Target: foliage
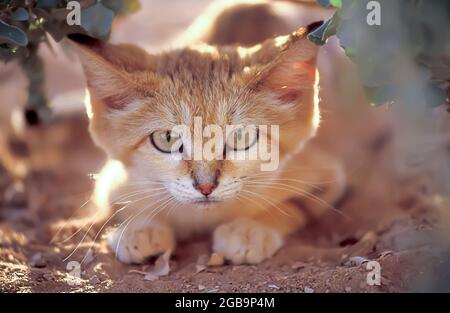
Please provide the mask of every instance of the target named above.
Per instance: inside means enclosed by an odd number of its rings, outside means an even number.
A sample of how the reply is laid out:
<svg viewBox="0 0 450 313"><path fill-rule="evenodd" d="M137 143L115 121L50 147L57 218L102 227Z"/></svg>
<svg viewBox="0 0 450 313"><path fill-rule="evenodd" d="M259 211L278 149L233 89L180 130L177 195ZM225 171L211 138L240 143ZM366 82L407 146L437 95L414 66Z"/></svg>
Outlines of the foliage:
<svg viewBox="0 0 450 313"><path fill-rule="evenodd" d="M48 103L43 90L43 64L37 53L40 43L49 44L49 35L56 41L62 40L65 36L75 33L83 33L99 39L106 39L109 35L114 17L120 14L133 12L139 9L139 0L79 0L81 11L81 24L70 26L67 22L67 16L70 11L67 7L68 0L0 0L0 61L7 62L13 60L18 60L29 81L28 94L28 109L26 114L28 122L33 123L49 116Z"/></svg>
<svg viewBox="0 0 450 313"><path fill-rule="evenodd" d="M369 0L316 0L323 6L336 8L335 15L307 36L310 40L319 45L323 45L330 36L336 35L346 54L356 65L359 76L366 89L366 94L373 105L380 105L388 102L397 101L409 102L413 106L420 106L420 101L424 100L428 106L434 107L444 103L449 92L450 74L450 2L446 0L400 0L396 1L388 0L371 1L380 3L380 9L381 25L371 25L367 24L367 15L371 10L367 6Z"/></svg>

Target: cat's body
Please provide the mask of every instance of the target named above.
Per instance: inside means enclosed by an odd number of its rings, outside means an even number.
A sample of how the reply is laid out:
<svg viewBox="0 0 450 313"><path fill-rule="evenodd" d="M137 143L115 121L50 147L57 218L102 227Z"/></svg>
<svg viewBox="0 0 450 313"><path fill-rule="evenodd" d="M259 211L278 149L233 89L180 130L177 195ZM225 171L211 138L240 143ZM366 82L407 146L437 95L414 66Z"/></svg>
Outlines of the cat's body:
<svg viewBox="0 0 450 313"><path fill-rule="evenodd" d="M116 219L120 225L110 237L110 244L120 260L127 263L140 263L150 256L174 249L177 240L188 239L195 234L209 232L213 234L212 249L234 263L257 263L273 255L283 245L283 238L301 227L312 217L318 217L332 206L342 193L345 185L345 175L339 162L307 143L315 134L319 125L318 90L318 77L315 64L318 49L305 38L306 27L288 36L278 37L246 49L235 45L217 47L205 45L181 49L157 55L150 55L136 47L105 44L94 41L84 41L78 48L87 78L90 95L90 128L94 141L106 151L111 160L99 176L93 198L99 219ZM279 139L268 133L268 144L276 141L279 145L279 165L276 171L261 171L262 160L235 161L230 158L226 149L223 153L224 160L189 160L188 156L193 147L183 134L178 135L183 148L177 151L181 159L174 160L155 141L155 136L162 136L170 143L174 135L166 136L176 125L184 125L193 132L195 117L202 119L203 125L217 125L224 128L228 125L279 125ZM240 42L228 42L215 37L214 32L209 32L207 41L231 44ZM235 14L244 11L251 15L252 7L235 7ZM257 141L267 134L259 127ZM224 20L234 22L232 10ZM256 149L244 140L246 150ZM216 23L215 28L224 30L228 27ZM261 7L257 7L257 14L261 14Z"/></svg>

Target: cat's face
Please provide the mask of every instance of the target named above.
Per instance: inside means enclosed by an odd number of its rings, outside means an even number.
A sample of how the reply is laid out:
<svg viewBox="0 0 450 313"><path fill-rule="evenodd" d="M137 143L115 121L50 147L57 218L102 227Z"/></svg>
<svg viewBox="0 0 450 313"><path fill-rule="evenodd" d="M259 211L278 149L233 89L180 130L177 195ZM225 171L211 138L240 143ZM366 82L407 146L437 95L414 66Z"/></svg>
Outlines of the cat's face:
<svg viewBox="0 0 450 313"><path fill-rule="evenodd" d="M261 175L265 164L271 164L274 173L289 153L296 152L301 145L314 134L318 121L318 107L314 102L316 77L315 72L316 48L305 39L303 33L296 33L289 37L267 41L259 46L247 49L232 47L216 48L207 46L174 51L156 56L149 55L134 46L116 46L91 42L79 48L87 78L91 99L90 104L91 132L96 143L106 151L110 157L122 161L125 165L132 183L143 186L154 181L153 188L169 194L184 203L213 203L235 198L237 194L252 178Z"/></svg>

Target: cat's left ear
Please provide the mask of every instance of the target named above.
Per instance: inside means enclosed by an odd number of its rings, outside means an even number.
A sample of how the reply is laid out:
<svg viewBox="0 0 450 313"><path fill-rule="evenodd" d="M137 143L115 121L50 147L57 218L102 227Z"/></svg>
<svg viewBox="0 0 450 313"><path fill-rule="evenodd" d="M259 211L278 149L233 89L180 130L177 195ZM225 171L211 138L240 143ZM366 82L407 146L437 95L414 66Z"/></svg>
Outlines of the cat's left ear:
<svg viewBox="0 0 450 313"><path fill-rule="evenodd" d="M271 55L270 60L261 71L257 74L255 87L259 90L266 91L272 93L283 103L301 103L305 96L309 96L313 90L316 80L316 60L318 51L318 47L306 38L307 32L307 28L302 28L290 35L278 37L268 42L264 43L261 52L264 53L264 45L268 46L267 49Z"/></svg>

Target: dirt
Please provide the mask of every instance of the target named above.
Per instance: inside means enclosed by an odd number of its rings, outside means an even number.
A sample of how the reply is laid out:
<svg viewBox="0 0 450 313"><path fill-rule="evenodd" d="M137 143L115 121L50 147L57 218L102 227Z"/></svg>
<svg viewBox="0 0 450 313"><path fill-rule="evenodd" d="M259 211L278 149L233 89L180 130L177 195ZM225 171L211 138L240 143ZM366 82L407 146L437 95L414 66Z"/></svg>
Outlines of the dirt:
<svg viewBox="0 0 450 313"><path fill-rule="evenodd" d="M92 144L87 133L87 120L79 115L60 119L33 131L36 137L46 138L57 129L65 128L64 136L52 143L48 141L41 152L37 146L33 154L35 158L41 157L42 170L31 173L22 185L15 183L2 171L1 179L0 232L0 292L7 292L274 292L398 292L440 286L435 276L428 272L429 264L446 264L446 253L437 238L439 213L447 205L437 200L426 177L416 177L404 180L395 180L383 154L389 155L389 149L385 149L370 166L370 171L361 167L352 178L351 191L338 207L342 215L331 212L326 217L316 221L300 232L288 238L287 243L273 258L258 265L245 265L199 266L199 259L209 256L210 238L198 238L180 245L170 260L170 273L155 280L145 280L145 273L153 268L154 259L142 266L124 265L118 262L101 237L93 241L97 233L91 230L84 238L85 228L71 239L62 229L55 242L51 242L56 226L61 220L66 221L88 197L93 184L88 173L94 173L102 164L104 157ZM378 261L381 267L381 286L367 284L367 261ZM80 262L80 279L75 279L77 268L72 261Z"/></svg>

